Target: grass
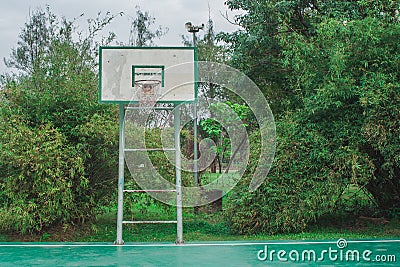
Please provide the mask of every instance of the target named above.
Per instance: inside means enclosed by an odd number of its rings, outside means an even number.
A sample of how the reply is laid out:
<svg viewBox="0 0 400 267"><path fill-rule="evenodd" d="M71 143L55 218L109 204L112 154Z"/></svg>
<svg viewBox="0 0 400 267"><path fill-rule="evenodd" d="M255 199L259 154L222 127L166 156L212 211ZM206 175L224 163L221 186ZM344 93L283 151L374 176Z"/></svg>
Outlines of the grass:
<svg viewBox="0 0 400 267"><path fill-rule="evenodd" d="M211 214L201 213L194 215L192 209L186 208L183 213L184 223L184 242L207 241L239 241L262 240L320 240L344 238L349 239L394 238L400 238L400 218L389 221L347 214L357 214L351 209L346 213L337 214L323 217L316 223L303 232L271 235L262 233L254 235L239 235L231 232L221 211ZM103 212L97 217L95 222L82 225L68 225L60 226L42 233L24 235L9 233L0 233L0 242L21 241L30 241L49 242L53 241L84 242L113 242L116 237L116 208L104 207ZM145 224L143 225L123 225L123 239L127 242L174 242L176 238L176 224ZM136 210L125 210L125 219L144 220L175 220L175 208L158 204L151 200L144 198L141 203L136 203ZM368 205L368 198L357 188L350 188L344 195L345 203L350 207L361 206L352 202L362 200L362 206ZM218 176L214 175L206 178L214 180ZM342 207L342 212L347 207Z"/></svg>
<svg viewBox="0 0 400 267"><path fill-rule="evenodd" d="M349 239L384 238L391 238L400 237L400 221L397 219L385 224L361 221L356 218L349 218L332 225L333 224L327 222L338 218L326 218L317 224L312 226L306 232L271 235L266 234L250 235L239 235L230 233L229 229L223 221L222 213L194 215L192 212L185 211L184 216L184 239L186 242L203 241L217 241L264 240L309 240L332 239L344 238ZM176 226L169 224L165 225L125 225L123 235L126 242L173 242L176 237ZM97 229L89 235L85 236L76 241L105 242L114 241L116 234L115 225L116 219L113 214L109 214L98 217Z"/></svg>
<svg viewBox="0 0 400 267"><path fill-rule="evenodd" d="M240 235L231 233L225 223L221 212L212 214L202 214L194 215L191 209L184 210L184 238L185 242L205 241L239 241L262 240L320 240L344 238L349 239L392 238L396 238L400 237L400 223L399 219L395 219L385 224L360 220L355 217L350 217L344 220L333 216L323 218L316 224L312 226L306 231L299 233L294 233L270 235L266 234L248 235ZM116 237L116 212L109 212L98 216L95 224L90 224L78 226L72 226L65 228L57 228L50 231L39 234L29 235L4 234L0 236L0 242L21 241L30 241L49 242L53 241L84 242L113 242ZM174 242L176 238L176 224L146 224L144 225L124 225L123 232L123 237L126 242ZM162 219L172 219L169 214L164 214ZM143 214L141 215L153 217L156 214Z"/></svg>

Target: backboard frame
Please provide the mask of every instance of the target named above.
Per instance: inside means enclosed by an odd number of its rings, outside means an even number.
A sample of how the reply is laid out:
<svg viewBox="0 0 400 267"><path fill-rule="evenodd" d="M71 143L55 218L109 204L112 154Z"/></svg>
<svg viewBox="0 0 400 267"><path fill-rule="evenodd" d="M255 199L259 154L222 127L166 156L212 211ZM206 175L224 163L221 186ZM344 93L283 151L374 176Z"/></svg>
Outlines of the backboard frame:
<svg viewBox="0 0 400 267"><path fill-rule="evenodd" d="M182 62L180 64L193 62L193 77L191 77L191 82L193 82L193 98L185 100L165 100L157 101L157 103L171 103L176 104L197 102L198 93L197 76L197 47L176 47L172 46L154 47L117 46L100 46L99 53L99 79L98 83L99 97L99 102L109 104L122 104L137 103L141 100L131 99L126 99L120 100L104 98L103 77L105 70L103 64L103 53L120 50L123 53L130 53L128 50L132 51L131 53L138 53L141 51L145 54L149 55L153 52L164 54L164 51L170 51L168 53L175 51L178 56L181 51L187 55L185 57L193 55L193 58L190 58L190 61ZM168 71L168 62L165 62L161 59L154 62L149 61L133 62L128 62L124 67L129 69L131 80L130 86L134 87L136 69L154 69L155 72L160 72L162 87L164 88L166 76L165 71Z"/></svg>

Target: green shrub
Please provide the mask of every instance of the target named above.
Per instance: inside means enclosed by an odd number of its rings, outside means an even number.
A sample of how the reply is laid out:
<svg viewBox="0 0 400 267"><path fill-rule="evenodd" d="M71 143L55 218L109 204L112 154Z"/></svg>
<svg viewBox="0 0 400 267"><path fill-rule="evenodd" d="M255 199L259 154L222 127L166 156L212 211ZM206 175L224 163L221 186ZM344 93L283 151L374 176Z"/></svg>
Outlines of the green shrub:
<svg viewBox="0 0 400 267"><path fill-rule="evenodd" d="M322 135L314 124L303 124L295 114L289 114L277 122L277 149L275 161L270 172L261 186L255 192L249 192L248 188L251 177L255 169L261 145L258 131L250 135L251 149L251 154L248 171L238 185L229 195L227 200L226 215L227 221L233 231L244 234L262 232L270 233L293 232L301 231L323 215L334 211L340 196L350 183L356 183L366 179L373 171L373 167L367 156L349 147L337 147L327 138Z"/></svg>
<svg viewBox="0 0 400 267"><path fill-rule="evenodd" d="M46 125L30 130L24 123L14 120L11 124L1 124L1 134L0 169L1 173L0 180L1 195L0 222L2 230L15 230L23 232L30 231L39 231L54 224L62 224L84 219L84 215L93 204L94 199L88 197L83 201L78 199L85 196L89 181L84 175L84 167L83 160L76 149L68 145L64 136L50 125Z"/></svg>
<svg viewBox="0 0 400 267"><path fill-rule="evenodd" d="M86 196L94 198L96 203L95 207L110 203L115 196L114 193L117 187L118 167L118 124L116 118L105 115L94 114L91 118L87 119L87 122L75 128L77 144L76 147L79 148L79 152L83 159L85 170L85 177L87 177L89 186L86 191Z"/></svg>
<svg viewBox="0 0 400 267"><path fill-rule="evenodd" d="M8 66L19 70L18 75L2 75L0 95L0 190L2 206L0 216L3 229L23 232L28 231L39 231L45 228L92 219L97 207L108 201L113 196L117 184L118 122L116 108L110 105L103 105L98 102L98 84L96 52L99 44L95 40L96 34L112 20L113 16L108 13L103 19L100 15L97 19L89 20L89 32L87 37L80 33L76 35L74 22L55 16L48 7L45 12L40 9L35 10L19 36L18 46L6 62ZM105 44L113 38L113 34L103 39ZM78 40L72 36L80 36Z"/></svg>

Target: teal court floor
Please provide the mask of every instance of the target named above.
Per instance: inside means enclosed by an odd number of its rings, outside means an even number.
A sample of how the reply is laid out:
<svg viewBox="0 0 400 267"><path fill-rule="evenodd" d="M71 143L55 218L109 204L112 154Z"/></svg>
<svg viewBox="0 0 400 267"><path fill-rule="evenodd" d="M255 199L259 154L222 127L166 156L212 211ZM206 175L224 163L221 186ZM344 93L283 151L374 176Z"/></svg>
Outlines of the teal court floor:
<svg viewBox="0 0 400 267"><path fill-rule="evenodd" d="M400 266L400 238L398 239L368 240L347 240L343 239L323 241L289 241L225 242L189 243L182 245L176 245L172 243L129 243L120 246L109 243L0 243L0 266L221 266L225 267L232 266L276 266L280 265L289 266Z"/></svg>

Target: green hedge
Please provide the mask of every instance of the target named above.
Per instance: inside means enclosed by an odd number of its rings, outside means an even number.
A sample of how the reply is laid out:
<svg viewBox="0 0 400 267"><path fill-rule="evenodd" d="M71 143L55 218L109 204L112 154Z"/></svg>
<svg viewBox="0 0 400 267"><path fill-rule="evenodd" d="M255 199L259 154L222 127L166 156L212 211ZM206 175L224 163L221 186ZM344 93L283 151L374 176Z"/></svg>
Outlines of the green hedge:
<svg viewBox="0 0 400 267"><path fill-rule="evenodd" d="M248 186L257 163L260 151L261 144L258 130L250 135L251 147L251 155L248 170L236 188L229 194L225 213L228 223L233 231L244 234L263 232L271 234L285 232L296 232L304 230L322 216L334 211L337 207L340 197L350 183L363 180L373 173L373 166L367 156L360 152L350 148L337 147L319 132L313 124L306 125L296 120L296 114L289 114L277 122L277 147L275 161L268 175L262 185L255 192L249 192ZM357 174L352 175L355 166L359 166Z"/></svg>

